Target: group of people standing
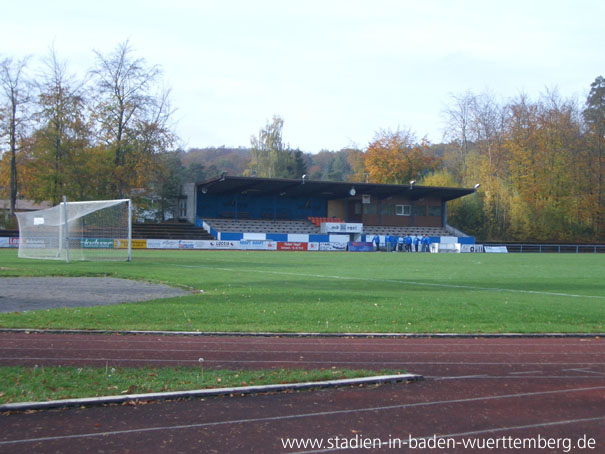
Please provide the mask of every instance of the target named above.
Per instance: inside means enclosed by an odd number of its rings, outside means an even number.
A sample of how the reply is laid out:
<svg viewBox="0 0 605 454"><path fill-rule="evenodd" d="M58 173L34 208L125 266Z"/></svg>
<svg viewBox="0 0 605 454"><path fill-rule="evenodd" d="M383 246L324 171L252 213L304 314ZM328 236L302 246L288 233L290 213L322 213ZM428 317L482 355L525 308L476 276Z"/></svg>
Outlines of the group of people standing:
<svg viewBox="0 0 605 454"><path fill-rule="evenodd" d="M413 238L411 235L402 236L387 234L384 239L386 252L403 252L401 251L410 252L429 252L430 240L427 233L420 237L416 234ZM380 237L376 234L371 242L373 242L375 251L380 251Z"/></svg>

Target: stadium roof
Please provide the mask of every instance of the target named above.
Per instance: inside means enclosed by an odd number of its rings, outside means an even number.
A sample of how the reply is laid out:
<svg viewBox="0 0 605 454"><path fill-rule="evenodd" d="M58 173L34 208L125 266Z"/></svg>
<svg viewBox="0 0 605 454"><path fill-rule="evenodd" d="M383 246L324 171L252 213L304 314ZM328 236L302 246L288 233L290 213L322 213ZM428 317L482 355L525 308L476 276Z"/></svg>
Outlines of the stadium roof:
<svg viewBox="0 0 605 454"><path fill-rule="evenodd" d="M323 197L333 199L339 199L351 197L351 189L355 190L354 195L368 194L381 199L396 195L407 195L412 201L429 196L434 196L446 201L452 200L475 192L475 189L463 188L436 187L430 186L363 183L339 182L302 179L286 179L230 176L224 175L197 183L203 192L212 195L246 194L260 196L317 197Z"/></svg>

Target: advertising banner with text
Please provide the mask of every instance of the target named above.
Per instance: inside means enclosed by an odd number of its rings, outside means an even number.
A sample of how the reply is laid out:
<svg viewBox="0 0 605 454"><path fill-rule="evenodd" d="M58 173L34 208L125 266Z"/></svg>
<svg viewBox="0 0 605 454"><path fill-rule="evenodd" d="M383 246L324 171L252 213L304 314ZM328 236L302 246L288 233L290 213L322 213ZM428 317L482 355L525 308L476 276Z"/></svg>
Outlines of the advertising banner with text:
<svg viewBox="0 0 605 454"><path fill-rule="evenodd" d="M278 242L277 245L277 250L284 251L307 251L308 249L308 243L298 242Z"/></svg>

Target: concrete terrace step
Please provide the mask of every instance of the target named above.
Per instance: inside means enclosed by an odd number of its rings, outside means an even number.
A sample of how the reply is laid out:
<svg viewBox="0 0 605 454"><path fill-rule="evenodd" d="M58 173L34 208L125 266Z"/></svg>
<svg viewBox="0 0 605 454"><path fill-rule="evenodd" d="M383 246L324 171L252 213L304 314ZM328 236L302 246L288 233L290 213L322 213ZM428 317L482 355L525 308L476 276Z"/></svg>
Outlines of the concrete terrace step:
<svg viewBox="0 0 605 454"><path fill-rule="evenodd" d="M157 224L133 223L132 237L135 238L160 239L178 239L201 240L212 240L216 239L202 228L189 224L180 223L178 224Z"/></svg>

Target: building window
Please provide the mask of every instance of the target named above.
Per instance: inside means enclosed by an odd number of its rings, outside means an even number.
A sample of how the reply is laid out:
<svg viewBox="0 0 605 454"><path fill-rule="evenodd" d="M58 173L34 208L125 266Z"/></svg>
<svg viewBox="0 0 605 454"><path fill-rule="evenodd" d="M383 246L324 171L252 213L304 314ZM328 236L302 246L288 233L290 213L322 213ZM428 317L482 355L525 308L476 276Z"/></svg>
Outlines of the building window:
<svg viewBox="0 0 605 454"><path fill-rule="evenodd" d="M180 199L179 202L179 217L182 218L186 218L187 216L187 199Z"/></svg>
<svg viewBox="0 0 605 454"><path fill-rule="evenodd" d="M395 206L391 203L383 203L382 206L381 210L381 214L385 216L393 216L395 213Z"/></svg>
<svg viewBox="0 0 605 454"><path fill-rule="evenodd" d="M411 206L409 205L396 205L396 215L399 216L410 216L411 210Z"/></svg>
<svg viewBox="0 0 605 454"><path fill-rule="evenodd" d="M441 215L441 206L428 206L428 216L440 217Z"/></svg>
<svg viewBox="0 0 605 454"><path fill-rule="evenodd" d="M378 213L378 204L364 204L363 207L363 214L366 215L377 215Z"/></svg>
<svg viewBox="0 0 605 454"><path fill-rule="evenodd" d="M414 216L426 216L426 205L414 205L414 209L413 210Z"/></svg>

